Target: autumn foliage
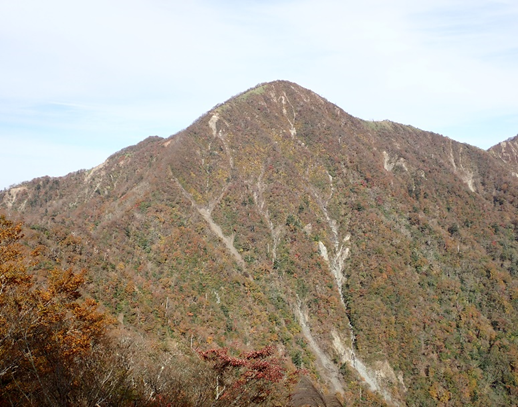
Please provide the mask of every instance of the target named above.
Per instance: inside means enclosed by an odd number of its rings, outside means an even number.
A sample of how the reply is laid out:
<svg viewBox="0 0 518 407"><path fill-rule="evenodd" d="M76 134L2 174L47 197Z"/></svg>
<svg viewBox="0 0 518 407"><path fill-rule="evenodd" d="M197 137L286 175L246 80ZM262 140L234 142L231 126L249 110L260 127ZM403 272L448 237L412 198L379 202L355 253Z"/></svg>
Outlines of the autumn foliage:
<svg viewBox="0 0 518 407"><path fill-rule="evenodd" d="M264 405L281 405L288 401L290 387L297 376L297 371L287 376L282 360L274 355L274 348L270 346L257 351L244 352L238 357L229 356L227 348L173 356L165 350L157 349L156 343L148 343L109 334L108 327L113 321L110 317L99 311L97 301L82 296L80 290L85 280L85 271L75 273L70 269L55 267L48 270L39 266L49 260L40 254L46 250L43 246L31 251L23 242L22 225L13 223L0 215L0 406L76 406L109 406L132 405L147 406Z"/></svg>
<svg viewBox="0 0 518 407"><path fill-rule="evenodd" d="M316 385L301 384L302 394L325 398L330 378L318 354L325 354L336 369L347 405L419 405L518 405L518 179L501 151L492 154L410 126L356 119L308 90L284 81L261 85L213 109L185 130L168 139L152 137L112 155L102 166L58 178L42 177L0 193L0 209L26 220L28 242L19 240L19 226L4 226L2 241L2 318L10 321L2 324L0 383L22 401L25 394L47 403L38 381L58 377L87 377L97 391L80 388L75 380L66 380L69 400L97 400L90 405L224 405L250 387L271 389L285 384L260 381L244 352L213 350L203 357L192 350L198 348L260 349L272 343L286 361L285 367L307 368ZM123 342L105 346L96 329L94 303L88 308L88 299L71 296L82 277L68 268L89 270L84 292L99 302L121 322L112 336ZM371 370L382 391L368 393L364 375L347 360L351 352ZM44 353L38 346L41 338L54 345ZM14 329L27 333L28 348L22 334L13 339ZM285 399L268 396L280 405ZM298 315L307 315L304 327Z"/></svg>
<svg viewBox="0 0 518 407"><path fill-rule="evenodd" d="M84 272L76 273L69 269L38 270L37 265L41 259L37 251L30 251L21 244L22 234L20 224L16 224L0 216L0 405L21 404L67 405L80 390L81 383L75 380L82 361L89 356L92 349L103 337L109 320L104 314L98 311L95 300L82 298L79 290L84 281Z"/></svg>
<svg viewBox="0 0 518 407"><path fill-rule="evenodd" d="M274 395L275 385L283 381L286 373L279 360L273 356L274 350L272 345L256 351L245 352L238 356L230 356L227 348L212 349L205 351L198 351L201 358L209 363L216 374L216 382L214 387L215 401L222 400L224 404L226 400L232 400L232 405L244 406L266 402Z"/></svg>

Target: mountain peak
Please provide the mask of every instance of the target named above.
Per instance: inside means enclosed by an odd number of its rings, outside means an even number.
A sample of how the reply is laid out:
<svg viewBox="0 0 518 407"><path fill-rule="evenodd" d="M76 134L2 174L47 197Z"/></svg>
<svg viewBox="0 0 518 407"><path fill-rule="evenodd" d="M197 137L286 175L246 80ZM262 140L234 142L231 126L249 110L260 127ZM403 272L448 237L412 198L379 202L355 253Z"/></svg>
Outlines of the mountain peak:
<svg viewBox="0 0 518 407"><path fill-rule="evenodd" d="M250 104L257 102L261 104L270 103L279 103L296 102L297 104L306 103L310 103L317 101L321 104L330 103L316 93L293 82L285 80L270 81L272 82L261 83L231 98L226 102L216 106L216 110L229 104L246 102Z"/></svg>

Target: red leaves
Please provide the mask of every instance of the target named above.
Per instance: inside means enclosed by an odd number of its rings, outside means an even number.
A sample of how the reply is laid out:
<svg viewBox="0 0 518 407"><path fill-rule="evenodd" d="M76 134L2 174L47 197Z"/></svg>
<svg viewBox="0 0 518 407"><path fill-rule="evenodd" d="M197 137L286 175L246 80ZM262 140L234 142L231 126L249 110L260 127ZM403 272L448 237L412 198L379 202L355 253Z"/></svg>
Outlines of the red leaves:
<svg viewBox="0 0 518 407"><path fill-rule="evenodd" d="M213 349L205 351L196 351L202 359L212 364L213 369L226 387L220 398L244 397L243 395L247 394L250 400L256 401L264 400L270 395L273 385L283 382L286 378L286 371L282 364L280 359L273 356L275 347L268 346L262 349L243 353L238 357L230 356L227 348Z"/></svg>
<svg viewBox="0 0 518 407"><path fill-rule="evenodd" d="M273 353L274 347L270 345L260 350L255 350L244 354L245 359L256 359L261 358L261 359L272 355Z"/></svg>

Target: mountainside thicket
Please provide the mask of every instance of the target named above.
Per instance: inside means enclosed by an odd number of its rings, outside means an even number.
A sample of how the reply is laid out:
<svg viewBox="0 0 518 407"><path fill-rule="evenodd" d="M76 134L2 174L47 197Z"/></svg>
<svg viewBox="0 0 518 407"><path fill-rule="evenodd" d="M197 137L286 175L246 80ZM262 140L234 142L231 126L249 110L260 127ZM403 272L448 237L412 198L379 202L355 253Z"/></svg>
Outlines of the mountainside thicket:
<svg viewBox="0 0 518 407"><path fill-rule="evenodd" d="M40 178L0 192L0 204L7 216L24 220L31 232L31 244L49 247L49 261L87 269L85 290L119 320L119 330L155 343L163 358L193 348L202 352L229 347L242 354L273 345L287 372L303 368L318 390L304 380L300 386L308 394L336 394L344 405L518 405L518 180L511 160L488 152L419 129L387 121L370 123L353 117L317 95L295 84L280 81L258 86L214 108L187 129L167 139L152 137L115 154L99 167L60 178Z"/></svg>
<svg viewBox="0 0 518 407"><path fill-rule="evenodd" d="M0 215L0 406L171 406L217 406L286 405L300 374L297 370L288 372L273 346L242 353L238 355L226 348L203 350L195 349L164 349L166 345L116 329L110 317L98 308L96 301L81 294L85 271L74 272L72 268L60 269L48 255L49 247L40 244L34 249L29 248L34 241L23 236L22 227Z"/></svg>

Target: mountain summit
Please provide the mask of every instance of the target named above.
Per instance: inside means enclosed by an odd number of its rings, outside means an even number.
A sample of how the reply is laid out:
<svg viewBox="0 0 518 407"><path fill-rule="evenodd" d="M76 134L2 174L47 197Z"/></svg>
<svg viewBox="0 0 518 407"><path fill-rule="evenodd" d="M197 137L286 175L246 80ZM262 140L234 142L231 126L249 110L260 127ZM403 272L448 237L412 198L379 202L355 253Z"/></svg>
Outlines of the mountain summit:
<svg viewBox="0 0 518 407"><path fill-rule="evenodd" d="M509 167L515 165L510 142L487 152L417 128L387 121L375 122L358 119L316 94L293 83L278 81L255 87L212 109L183 131L166 139L153 137L117 153L96 168L59 178L39 178L0 193L1 206L8 215L23 217L29 227L57 251L64 264L72 263L89 269L89 292L117 317L125 329L175 347L184 342L202 348L233 346L245 348L273 344L286 356L287 364L303 367L322 392L336 395L348 405L363 403L395 405L518 405L518 180Z"/></svg>

